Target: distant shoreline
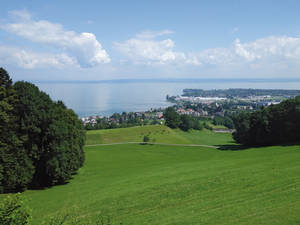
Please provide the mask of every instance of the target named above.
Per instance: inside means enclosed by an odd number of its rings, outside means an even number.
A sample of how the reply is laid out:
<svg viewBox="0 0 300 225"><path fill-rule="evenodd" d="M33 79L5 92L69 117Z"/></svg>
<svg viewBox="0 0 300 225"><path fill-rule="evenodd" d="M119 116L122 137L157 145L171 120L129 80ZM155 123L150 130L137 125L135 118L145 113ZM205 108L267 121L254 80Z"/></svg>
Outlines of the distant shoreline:
<svg viewBox="0 0 300 225"><path fill-rule="evenodd" d="M73 109L79 117L83 117L97 115L109 116L116 112L120 113L125 112L138 112L148 110L152 108L167 107L171 105L166 100L166 95L173 96L181 95L184 89L198 89L209 90L237 88L280 89L284 89L295 90L300 88L300 77L298 82L291 82L291 79L276 79L272 80L268 79L224 79L220 80L214 79L188 79L136 79L85 81L39 81L35 82L40 89L50 95L53 100L62 100L68 107Z"/></svg>
<svg viewBox="0 0 300 225"><path fill-rule="evenodd" d="M232 78L210 78L212 79L204 78L184 78L186 79L178 78L179 79L171 78L165 78L161 79L122 79L100 80L29 80L29 82L36 83L45 83L49 84L53 83L57 84L62 83L75 83L73 84L80 83L90 84L103 83L196 83L202 83L200 82L209 83L222 82L235 83L239 83L239 82L243 83L247 82L254 83L267 83L269 82L274 83L285 82L283 83L296 82L300 82L300 78L246 78L242 79Z"/></svg>

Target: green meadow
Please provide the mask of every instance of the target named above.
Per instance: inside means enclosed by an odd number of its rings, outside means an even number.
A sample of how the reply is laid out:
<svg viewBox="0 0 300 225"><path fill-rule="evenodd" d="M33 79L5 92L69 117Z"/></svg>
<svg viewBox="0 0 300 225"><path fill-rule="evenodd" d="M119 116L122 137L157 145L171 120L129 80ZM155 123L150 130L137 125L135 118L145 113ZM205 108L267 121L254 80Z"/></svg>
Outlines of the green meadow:
<svg viewBox="0 0 300 225"><path fill-rule="evenodd" d="M135 225L152 224L254 224L300 224L300 146L277 146L246 149L242 149L235 145L230 134L216 133L207 130L186 132L178 130L172 130L164 126L146 126L140 127L94 131L87 132L87 145L130 142L141 142L144 135L149 135L151 141L159 143L200 144L218 146L224 150L202 147L129 144L97 146L85 146L86 159L85 164L68 184L57 186L42 190L29 190L24 193L33 212L32 224L38 224L58 215L70 214L83 221L94 220L102 216L110 219L113 224Z"/></svg>
<svg viewBox="0 0 300 225"><path fill-rule="evenodd" d="M185 132L179 129L171 129L167 126L155 125L150 125L148 126L140 126L128 128L111 129L101 130L92 130L87 132L87 136L86 145L105 144L117 143L132 142L142 142L145 135L148 135L150 139L150 142L176 144L192 144L215 145L215 146L219 145L234 144L230 133L215 133L205 129L201 131L194 130L187 132Z"/></svg>

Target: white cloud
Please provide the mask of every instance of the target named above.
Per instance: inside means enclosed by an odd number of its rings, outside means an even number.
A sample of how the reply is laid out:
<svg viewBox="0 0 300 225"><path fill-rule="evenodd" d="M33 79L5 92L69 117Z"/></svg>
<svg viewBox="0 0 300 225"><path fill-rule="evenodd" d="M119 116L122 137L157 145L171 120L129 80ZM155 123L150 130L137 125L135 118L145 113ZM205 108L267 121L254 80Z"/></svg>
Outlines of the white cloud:
<svg viewBox="0 0 300 225"><path fill-rule="evenodd" d="M120 43L115 43L115 48L126 57L126 59L135 64L140 64L151 65L160 64L167 65L165 64L185 66L188 72L188 67L201 67L205 72L205 68L212 69L221 73L225 71L243 71L247 72L252 71L273 71L277 73L277 70L282 70L285 68L299 68L300 64L300 37L275 36L271 36L244 43L237 39L233 42L232 45L226 48L212 48L197 52L183 52L175 51L175 44L173 40L169 39L162 40L139 38L133 38Z"/></svg>
<svg viewBox="0 0 300 225"><path fill-rule="evenodd" d="M124 56L120 61L120 65L125 66L129 63L147 65L164 65L159 68L170 68L176 65L182 66L182 71L191 69L198 73L200 66L202 72L207 71L206 68L213 69L218 72L227 71L257 71L259 70L264 71L267 67L270 74L278 68L285 69L296 68L300 68L300 37L276 36L265 37L249 42L244 42L239 39L234 40L231 45L227 47L206 49L201 51L189 52L177 51L174 40L165 36L174 33L173 30L167 30L156 31L146 30L133 36L133 38L120 42L114 43L114 48L120 52ZM0 46L0 63L7 63L19 65L20 67L27 68L58 67L70 66L91 67L104 63L110 62L110 58L93 33L78 33L74 31L67 30L60 24L53 23L45 20L34 20L32 16L26 10L9 12L15 19L13 22L2 25L0 23L0 28L43 46L49 47L57 54L40 53L22 49L17 47ZM238 32L239 28L232 29L232 33ZM141 68L143 67L132 67L132 70Z"/></svg>
<svg viewBox="0 0 300 225"><path fill-rule="evenodd" d="M2 26L2 29L20 36L29 40L33 42L51 46L60 51L63 51L76 61L81 67L90 67L98 65L102 63L106 63L110 62L110 58L106 52L98 41L93 33L86 33L84 32L79 34L73 31L65 30L61 24L57 24L44 20L34 21L28 12L23 10L24 11L13 11L12 15L17 16L18 22L6 24Z"/></svg>
<svg viewBox="0 0 300 225"><path fill-rule="evenodd" d="M135 38L130 39L123 42L118 42L114 43L114 47L121 53L127 57L135 64L146 64L150 65L157 64L184 64L188 63L192 64L196 63L191 59L187 59L185 53L181 52L174 51L175 44L173 40L169 39L159 40L155 40L155 38L161 36L174 33L170 30L154 31L147 30L137 34Z"/></svg>
<svg viewBox="0 0 300 225"><path fill-rule="evenodd" d="M20 67L28 69L42 68L47 67L54 67L59 68L72 65L72 66L76 66L76 61L65 54L52 54L38 53L30 51L20 49L15 47L7 46L1 46L0 44L0 63L3 64L17 65Z"/></svg>
<svg viewBox="0 0 300 225"><path fill-rule="evenodd" d="M258 63L263 63L266 65L271 64L276 61L300 64L300 38L296 37L278 36L272 36L263 38L256 40L252 42L243 43L237 38L232 45L228 48L217 48L209 49L196 53L191 54L199 63L199 65L211 64L218 65L238 65Z"/></svg>
<svg viewBox="0 0 300 225"><path fill-rule="evenodd" d="M233 58L235 57L233 53L233 52L228 49L224 48L213 48L211 49L207 49L197 53L190 53L189 55L190 57L189 58L193 60L194 64L193 62L194 65L199 65L203 66L208 65L218 65L231 64L234 60Z"/></svg>
<svg viewBox="0 0 300 225"><path fill-rule="evenodd" d="M252 42L241 44L239 40L236 40L234 44L236 54L240 56L248 61L261 60L300 60L300 38L296 37L278 36L269 36L271 37L262 38Z"/></svg>
<svg viewBox="0 0 300 225"><path fill-rule="evenodd" d="M251 47L250 48L245 45L245 44L243 45L241 44L239 39L236 39L234 43L234 47L236 55L241 57L248 61L252 61L261 57L255 53Z"/></svg>
<svg viewBox="0 0 300 225"><path fill-rule="evenodd" d="M181 52L175 52L173 49L175 44L171 39L167 39L159 41L152 40L135 39L130 39L122 43L115 43L115 48L123 54L130 58L134 63L153 64L179 63L185 62L186 58L185 54Z"/></svg>

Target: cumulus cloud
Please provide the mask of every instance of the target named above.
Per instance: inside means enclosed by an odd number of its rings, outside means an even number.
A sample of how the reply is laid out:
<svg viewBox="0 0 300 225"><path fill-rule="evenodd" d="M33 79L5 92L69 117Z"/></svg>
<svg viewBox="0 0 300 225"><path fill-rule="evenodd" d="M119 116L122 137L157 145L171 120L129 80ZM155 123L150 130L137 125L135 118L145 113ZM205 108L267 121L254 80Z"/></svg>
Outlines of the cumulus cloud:
<svg viewBox="0 0 300 225"><path fill-rule="evenodd" d="M136 37L122 42L115 43L115 48L121 53L134 63L145 64L170 64L191 65L204 67L207 66L213 66L217 68L230 67L232 68L237 67L249 66L252 68L258 68L259 66L272 67L278 63L282 66L293 65L299 66L300 58L300 37L276 36L272 36L263 38L250 42L243 43L237 38L228 48L212 48L197 52L181 52L175 51L175 45L174 41L170 39L160 40L155 39L156 35L136 35ZM160 34L165 32L156 32ZM146 36L149 38L144 38Z"/></svg>
<svg viewBox="0 0 300 225"><path fill-rule="evenodd" d="M261 60L283 59L287 60L291 60L300 59L300 38L296 37L278 36L271 36L269 37L263 38L252 42L241 44L239 40L237 39L234 44L235 49L235 53L243 58L248 61Z"/></svg>
<svg viewBox="0 0 300 225"><path fill-rule="evenodd" d="M92 33L77 33L73 31L65 30L61 24L52 23L48 21L44 20L39 20L37 21L33 20L28 12L23 10L24 11L15 11L11 12L17 19L17 21L13 23L9 23L1 26L1 28L7 31L15 34L36 43L43 44L47 46L51 46L67 55L74 60L82 67L92 67L98 65L102 63L106 63L110 62L110 58L107 53L102 47L100 43L97 41L96 36Z"/></svg>
<svg viewBox="0 0 300 225"><path fill-rule="evenodd" d="M202 66L209 65L218 65L229 64L233 62L235 57L233 52L230 50L226 48L211 48L213 49L208 49L195 53L190 53L189 56L190 61L192 59L194 65Z"/></svg>
<svg viewBox="0 0 300 225"><path fill-rule="evenodd" d="M295 37L279 36L272 36L264 38L258 39L252 42L243 43L237 38L230 47L226 48L217 48L209 49L196 53L190 54L202 65L208 64L221 65L238 65L259 63L263 63L267 66L275 61L278 61L290 63L299 63L300 57L300 38Z"/></svg>
<svg viewBox="0 0 300 225"><path fill-rule="evenodd" d="M76 61L65 54L52 54L38 53L31 51L25 50L18 48L10 46L1 46L0 44L0 62L4 64L18 65L20 67L28 69L38 68L51 67L56 67L58 68L70 65L75 66L76 66Z"/></svg>
<svg viewBox="0 0 300 225"><path fill-rule="evenodd" d="M177 65L190 67L198 71L198 67L205 68L205 67L214 68L220 71L226 67L230 72L230 69L239 68L244 69L253 68L258 69L263 67L275 70L274 65L283 68L288 68L290 64L300 68L300 37L276 36L265 37L249 42L244 42L238 38L228 46L221 48L211 48L200 51L190 52L177 51L175 43L168 35L175 33L168 29L157 31L146 30L137 34L128 40L114 43L114 48L124 56L120 61L123 64L130 62L134 64L157 65ZM14 18L13 22L0 25L0 29L4 30L24 38L40 45L52 48L56 54L41 53L10 46L0 46L0 63L13 63L25 68L50 67L76 66L85 67L92 67L104 63L110 63L110 58L99 42L94 34L85 32L79 33L65 29L62 25L45 20L34 20L30 13L25 10L19 11L11 11L10 13ZM232 33L236 33L239 29L237 27L232 30Z"/></svg>
<svg viewBox="0 0 300 225"><path fill-rule="evenodd" d="M207 49L199 52L189 53L187 59L189 60L193 60L193 65L201 66L203 68L207 67L216 69L222 73L223 69L231 71L238 69L243 72L256 71L272 71L275 73L282 69L287 70L287 68L299 68L300 64L300 38L296 37L278 36L272 36L263 38L250 42L242 43L238 38L227 48L217 48Z"/></svg>
<svg viewBox="0 0 300 225"><path fill-rule="evenodd" d="M116 49L120 51L120 52L128 57L136 63L155 64L163 64L176 62L185 61L186 57L184 53L180 52L176 52L173 50L174 46L174 42L170 39L166 39L161 41L149 40L134 39L130 39L122 43L115 43Z"/></svg>
<svg viewBox="0 0 300 225"><path fill-rule="evenodd" d="M133 63L138 64L146 64L150 65L157 64L185 64L189 62L194 64L194 62L186 57L185 53L176 51L174 50L175 46L174 41L168 38L163 40L157 40L154 38L161 36L173 33L173 31L167 30L160 31L145 31L137 34L135 38L132 38L123 42L118 42L114 43L114 47L122 54L129 58Z"/></svg>

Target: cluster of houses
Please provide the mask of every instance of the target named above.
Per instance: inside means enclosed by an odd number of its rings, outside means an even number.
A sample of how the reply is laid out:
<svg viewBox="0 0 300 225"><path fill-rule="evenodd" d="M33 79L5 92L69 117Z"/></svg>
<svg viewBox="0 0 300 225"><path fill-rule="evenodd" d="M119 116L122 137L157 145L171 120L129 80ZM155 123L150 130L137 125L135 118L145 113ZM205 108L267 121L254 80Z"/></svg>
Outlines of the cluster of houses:
<svg viewBox="0 0 300 225"><path fill-rule="evenodd" d="M144 112L134 112L126 113L118 114L120 113L115 113L111 116L103 116L97 115L93 116L83 117L80 118L84 125L90 124L91 125L95 125L100 120L104 120L108 122L109 123L114 123L119 124L121 120L122 121L124 122L133 119L137 119L141 121L148 120L163 120L163 111L148 111Z"/></svg>
<svg viewBox="0 0 300 225"><path fill-rule="evenodd" d="M184 109L186 108L178 108L177 111L178 114L183 115L188 115L198 117L204 116L208 116L208 112L204 110L200 109L196 111L190 108Z"/></svg>
<svg viewBox="0 0 300 225"><path fill-rule="evenodd" d="M197 97L193 96L189 97L183 96L177 96L173 99L178 102L179 101L195 103L210 104L216 102L226 101L228 100L227 98L219 97Z"/></svg>
<svg viewBox="0 0 300 225"><path fill-rule="evenodd" d="M176 110L178 114L183 115L188 115L196 117L209 117L220 116L224 117L226 111L222 107L222 103L228 102L229 104L230 99L218 97L196 97L174 96L173 99L177 104ZM132 120L133 119L143 122L146 120L155 121L161 121L162 124L163 116L163 109L158 109L142 112L138 112L122 113L120 114L116 113L111 116L102 116L98 115L85 117L80 118L85 126L88 124L93 126L97 124L100 120L110 123L120 124L120 123ZM239 110L255 110L251 104L254 102L259 105L267 106L273 104L277 104L281 101L276 102L271 100L271 96L250 96L250 97L242 99L244 103L247 102L250 104L242 105L240 106L238 102L233 105L232 110L235 108ZM192 107L182 106L190 103L191 106L195 106L201 103L200 105L204 105L207 107ZM213 110L216 108L222 109L220 110Z"/></svg>
<svg viewBox="0 0 300 225"><path fill-rule="evenodd" d="M269 95L261 96L253 96L252 95L245 97L236 97L232 98L220 97L214 97L178 96L170 96L172 97L167 96L167 100L172 101L170 102L176 103L177 107L177 112L182 115L189 115L197 117L209 117L220 116L224 117L225 113L228 109L226 110L222 108L223 104L230 105L229 111L243 110L250 111L254 110L261 106L267 107L271 105L278 104L282 101L280 99L278 96L273 97Z"/></svg>
<svg viewBox="0 0 300 225"><path fill-rule="evenodd" d="M253 110L253 106L249 105L241 106L243 105L239 105L238 104L237 109L244 110Z"/></svg>
<svg viewBox="0 0 300 225"><path fill-rule="evenodd" d="M96 124L98 119L100 119L104 118L104 116L100 116L96 115L98 116L94 116L82 117L80 118L84 125L88 124L92 124L92 125Z"/></svg>
<svg viewBox="0 0 300 225"><path fill-rule="evenodd" d="M200 103L202 104L209 105L213 103L228 102L232 100L234 100L242 102L252 103L256 103L260 105L267 106L274 104L278 104L282 101L278 100L278 97L274 99L275 98L269 95L265 95L267 96L249 96L244 98L236 97L232 99L227 98L223 97L201 97L189 96L191 97L181 96L172 97L168 98L171 99L177 103L178 102Z"/></svg>

